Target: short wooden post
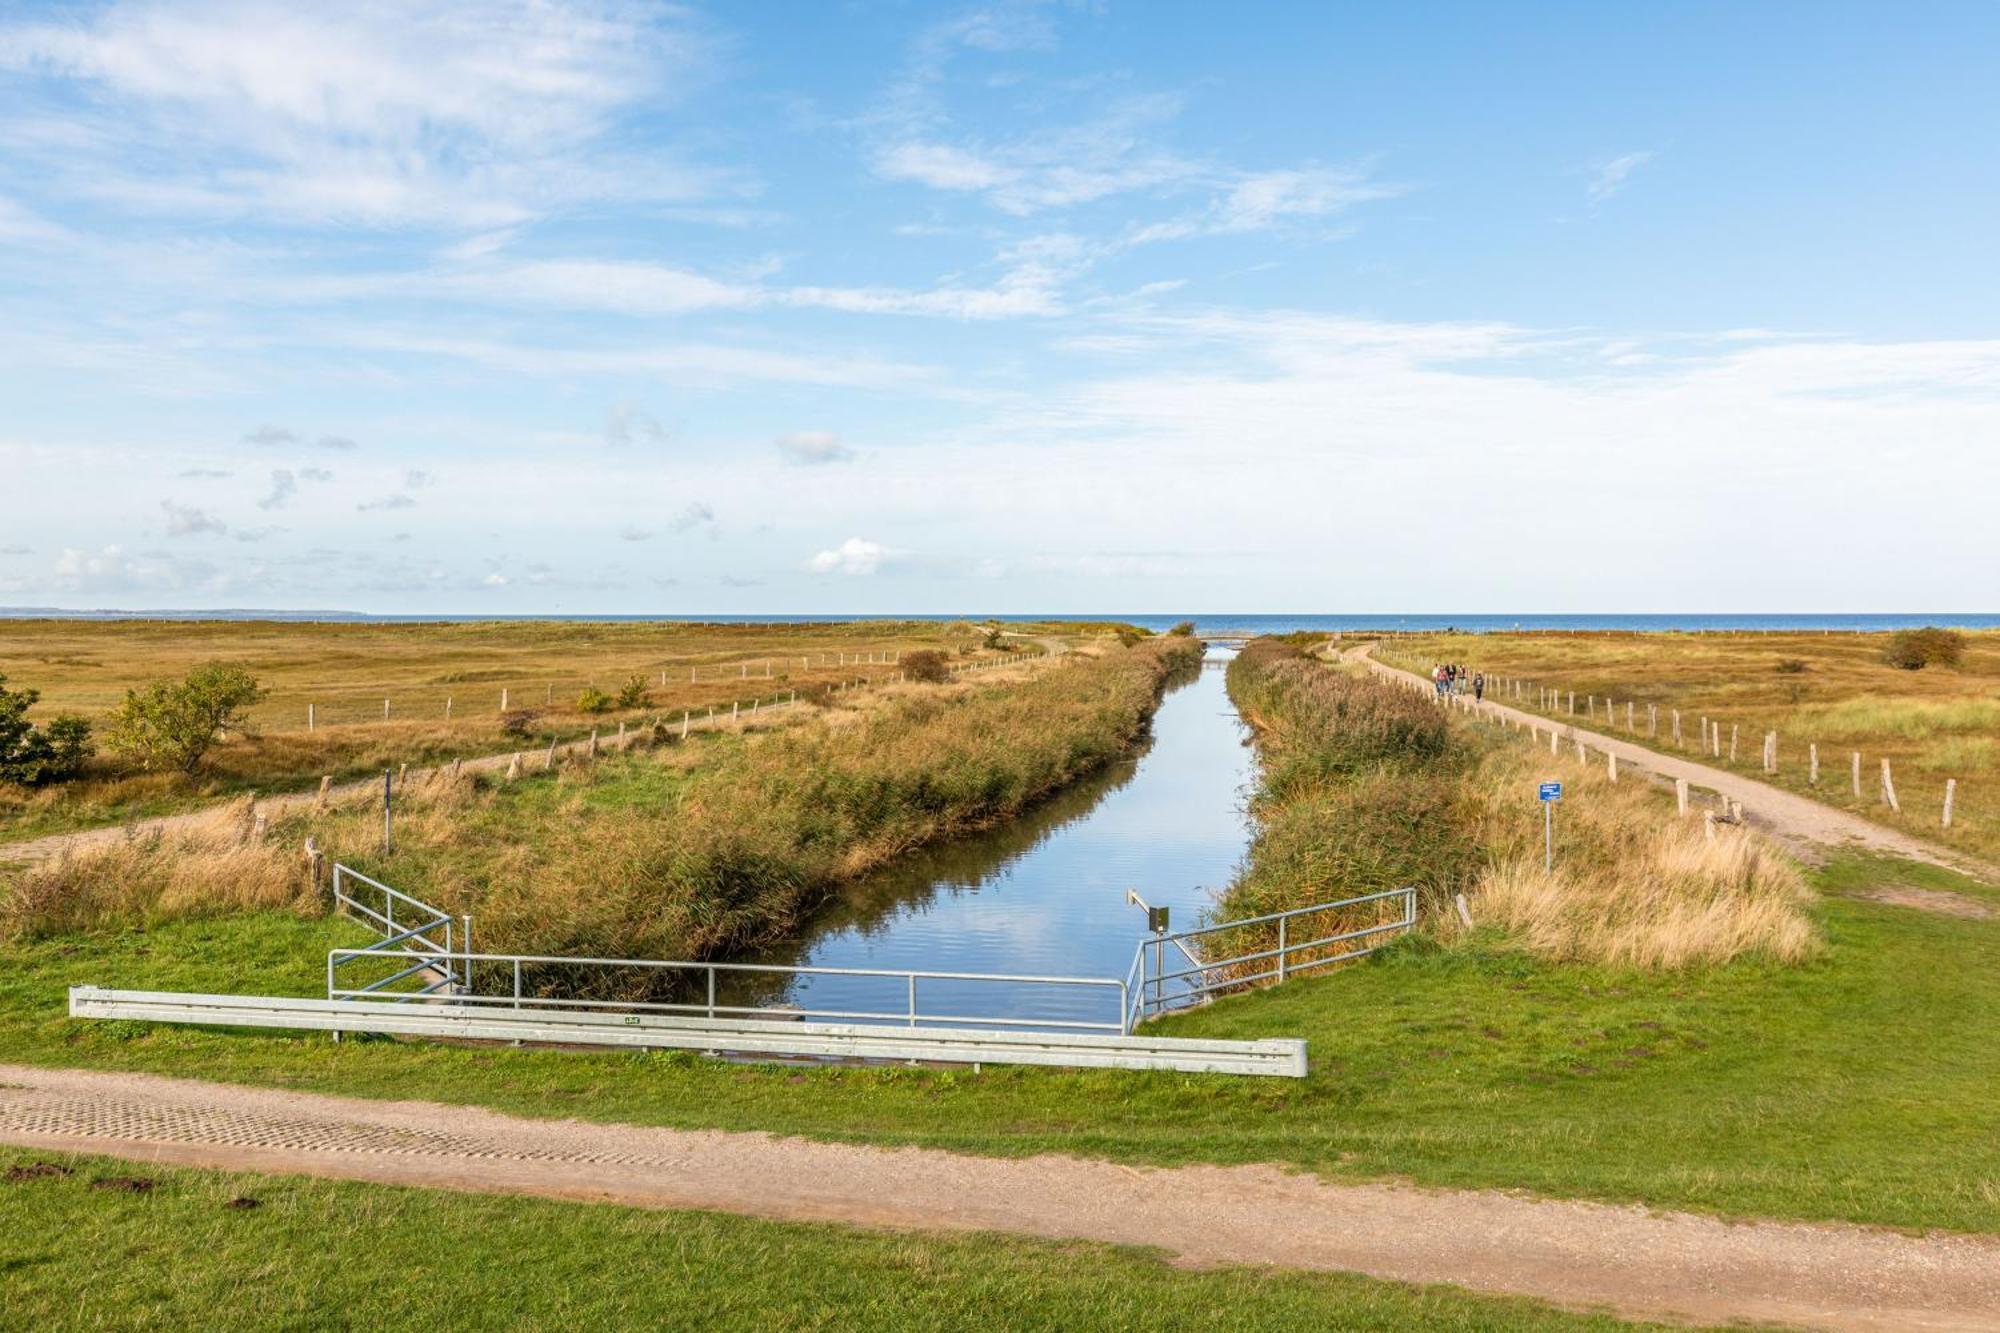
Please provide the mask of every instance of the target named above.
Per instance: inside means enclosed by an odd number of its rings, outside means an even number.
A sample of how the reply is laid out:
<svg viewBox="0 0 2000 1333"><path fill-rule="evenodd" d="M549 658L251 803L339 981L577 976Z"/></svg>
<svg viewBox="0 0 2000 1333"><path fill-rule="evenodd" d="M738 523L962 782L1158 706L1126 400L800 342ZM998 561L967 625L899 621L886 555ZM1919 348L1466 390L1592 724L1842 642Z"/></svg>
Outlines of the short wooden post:
<svg viewBox="0 0 2000 1333"><path fill-rule="evenodd" d="M598 732L595 728L590 733L586 753L586 757L590 759L596 759L598 751Z"/></svg>
<svg viewBox="0 0 2000 1333"><path fill-rule="evenodd" d="M315 811L322 811L326 808L329 798L332 785L332 779L330 775L324 775L321 780L315 802Z"/></svg>
<svg viewBox="0 0 2000 1333"><path fill-rule="evenodd" d="M304 844L304 856L308 870L309 884L315 895L321 879L324 857L318 846L316 838L308 835Z"/></svg>
<svg viewBox="0 0 2000 1333"><path fill-rule="evenodd" d="M521 766L521 753L517 751L512 754L505 776L508 781L516 780L520 776Z"/></svg>
<svg viewBox="0 0 2000 1333"><path fill-rule="evenodd" d="M1942 811L1942 827L1950 828L1952 824L1956 782L1955 777L1946 780Z"/></svg>
<svg viewBox="0 0 2000 1333"><path fill-rule="evenodd" d="M1809 743L1809 785L1816 786L1819 780L1819 764L1816 743Z"/></svg>
<svg viewBox="0 0 2000 1333"><path fill-rule="evenodd" d="M1766 734L1764 745L1763 768L1766 773L1775 773L1777 766L1777 734L1774 730Z"/></svg>
<svg viewBox="0 0 2000 1333"><path fill-rule="evenodd" d="M1559 734L1553 727L1550 736L1550 752L1553 757L1559 755L1559 743L1560 739Z"/></svg>
<svg viewBox="0 0 2000 1333"><path fill-rule="evenodd" d="M311 731L315 729L316 725L316 705L309 703L308 708L308 730Z"/></svg>
<svg viewBox="0 0 2000 1333"><path fill-rule="evenodd" d="M408 763L404 762L400 766L396 782L397 789L402 789L406 783L408 768Z"/></svg>
<svg viewBox="0 0 2000 1333"><path fill-rule="evenodd" d="M1681 724L1681 716L1678 710L1671 710L1671 730L1673 744L1678 748L1683 747L1683 740Z"/></svg>
<svg viewBox="0 0 2000 1333"><path fill-rule="evenodd" d="M1852 789L1853 796L1858 800L1862 796L1861 773L1861 757L1858 751L1851 754L1851 767Z"/></svg>
<svg viewBox="0 0 2000 1333"><path fill-rule="evenodd" d="M622 749L626 739L626 723L622 718L619 724L617 740Z"/></svg>
<svg viewBox="0 0 2000 1333"><path fill-rule="evenodd" d="M689 733L690 715L688 711L684 710L681 730L680 735L682 740L686 739Z"/></svg>
<svg viewBox="0 0 2000 1333"><path fill-rule="evenodd" d="M1574 715L1574 691L1569 691L1567 698L1567 711L1570 715Z"/></svg>
<svg viewBox="0 0 2000 1333"><path fill-rule="evenodd" d="M1578 762L1587 766L1588 761L1587 756L1587 752L1584 744L1580 739L1576 739L1574 743Z"/></svg>
<svg viewBox="0 0 2000 1333"><path fill-rule="evenodd" d="M448 722L451 719L453 710L453 700L451 696L447 696L445 707L445 717Z"/></svg>
<svg viewBox="0 0 2000 1333"><path fill-rule="evenodd" d="M1606 751L1607 763L1607 775L1609 780L1614 783L1618 780L1617 758L1614 752Z"/></svg>
<svg viewBox="0 0 2000 1333"><path fill-rule="evenodd" d="M545 757L545 769L552 769L555 762L557 750L557 739L551 738Z"/></svg>
<svg viewBox="0 0 2000 1333"><path fill-rule="evenodd" d="M1657 738L1658 726L1657 705L1649 704L1649 723L1648 734L1649 738Z"/></svg>
<svg viewBox="0 0 2000 1333"><path fill-rule="evenodd" d="M1739 725L1732 723L1731 730L1728 759L1733 764L1737 758Z"/></svg>
<svg viewBox="0 0 2000 1333"><path fill-rule="evenodd" d="M1689 811L1689 786L1687 780L1683 778L1676 778L1675 787L1678 815L1685 816Z"/></svg>
<svg viewBox="0 0 2000 1333"><path fill-rule="evenodd" d="M1715 815L1713 811L1704 811L1704 832L1707 839L1713 841L1716 835L1715 826Z"/></svg>
<svg viewBox="0 0 2000 1333"><path fill-rule="evenodd" d="M501 693L500 708L501 713L508 711L509 697L509 691L504 686Z"/></svg>
<svg viewBox="0 0 2000 1333"><path fill-rule="evenodd" d="M1885 757L1881 762L1881 791L1883 800L1894 811L1900 813L1900 806L1893 783L1890 760Z"/></svg>
<svg viewBox="0 0 2000 1333"><path fill-rule="evenodd" d="M388 720L391 714L390 701L386 696L383 701L382 714L384 720Z"/></svg>
<svg viewBox="0 0 2000 1333"><path fill-rule="evenodd" d="M545 684L545 706L552 706L552 691L553 687L552 682Z"/></svg>

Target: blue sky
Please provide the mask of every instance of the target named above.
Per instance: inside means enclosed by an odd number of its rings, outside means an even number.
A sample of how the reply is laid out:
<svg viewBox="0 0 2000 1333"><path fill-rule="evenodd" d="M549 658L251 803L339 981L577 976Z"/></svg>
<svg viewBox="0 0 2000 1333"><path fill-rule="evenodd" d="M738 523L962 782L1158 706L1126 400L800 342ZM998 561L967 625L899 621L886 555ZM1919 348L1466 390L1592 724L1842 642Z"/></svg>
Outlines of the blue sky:
<svg viewBox="0 0 2000 1333"><path fill-rule="evenodd" d="M2000 474L2000 337L1995 337L2000 11L1988 5L809 5L150 3L0 9L0 476L0 604L460 612L1988 610L2000 553L1989 519Z"/></svg>

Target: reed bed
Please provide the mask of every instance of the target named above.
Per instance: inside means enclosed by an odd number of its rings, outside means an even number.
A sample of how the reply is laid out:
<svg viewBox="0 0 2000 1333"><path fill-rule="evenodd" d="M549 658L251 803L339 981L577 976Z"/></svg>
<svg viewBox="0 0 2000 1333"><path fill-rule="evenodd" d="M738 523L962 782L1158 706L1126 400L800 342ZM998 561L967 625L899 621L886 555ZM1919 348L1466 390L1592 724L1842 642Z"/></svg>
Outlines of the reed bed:
<svg viewBox="0 0 2000 1333"><path fill-rule="evenodd" d="M17 934L124 924L295 903L303 877L301 843L310 834L321 848L455 913L476 913L481 947L516 952L694 959L721 956L783 938L840 883L922 842L1001 821L1126 752L1142 737L1170 673L1199 663L1200 643L1164 638L1072 657L1017 681L906 688L857 709L831 707L820 719L782 732L675 742L526 773L514 781L445 772L400 794L394 855L380 854L380 810L364 807L294 815L276 823L262 842L241 835L243 814L217 820L213 835L81 854L23 875L0 904L0 928Z"/></svg>
<svg viewBox="0 0 2000 1333"><path fill-rule="evenodd" d="M1711 837L1701 825L1674 818L1670 801L1639 783L1614 784L1598 773L1582 775L1505 735L1484 734L1454 720L1419 695L1374 677L1308 660L1295 644L1255 642L1231 667L1230 691L1258 727L1263 772L1252 808L1259 825L1246 866L1213 913L1217 919L1258 915L1408 885L1419 889L1420 913L1434 936L1451 942L1467 936L1453 901L1462 892L1478 925L1499 929L1512 946L1554 960L1656 969L1684 968L1749 956L1796 963L1819 949L1803 879L1789 859L1743 830L1725 825ZM1545 872L1535 784L1558 775L1570 785L1562 809L1561 859L1553 874ZM1220 944L1232 953L1273 947L1276 932L1260 927ZM1389 906L1352 909L1339 926L1350 930L1388 918ZM1331 933L1330 923L1313 919L1314 933Z"/></svg>

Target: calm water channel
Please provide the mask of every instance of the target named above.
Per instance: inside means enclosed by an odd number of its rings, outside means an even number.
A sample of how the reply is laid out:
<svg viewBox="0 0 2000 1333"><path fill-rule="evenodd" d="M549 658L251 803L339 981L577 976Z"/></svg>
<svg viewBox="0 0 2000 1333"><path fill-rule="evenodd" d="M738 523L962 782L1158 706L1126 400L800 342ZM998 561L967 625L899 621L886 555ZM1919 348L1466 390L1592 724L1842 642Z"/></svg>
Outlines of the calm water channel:
<svg viewBox="0 0 2000 1333"><path fill-rule="evenodd" d="M819 915L802 938L752 961L810 966L1123 978L1145 929L1145 912L1125 901L1128 888L1171 910L1174 927L1190 926L1231 878L1246 848L1249 830L1243 808L1253 764L1245 728L1223 689L1228 653L1211 648L1204 667L1171 687L1154 719L1152 739L1142 752L1061 794L1007 827L916 852L857 884ZM919 1007L927 1015L1116 1021L1116 993L1098 990L925 980L919 983ZM813 1010L903 1011L908 986L900 979L810 976L740 989L735 1002L790 1004Z"/></svg>

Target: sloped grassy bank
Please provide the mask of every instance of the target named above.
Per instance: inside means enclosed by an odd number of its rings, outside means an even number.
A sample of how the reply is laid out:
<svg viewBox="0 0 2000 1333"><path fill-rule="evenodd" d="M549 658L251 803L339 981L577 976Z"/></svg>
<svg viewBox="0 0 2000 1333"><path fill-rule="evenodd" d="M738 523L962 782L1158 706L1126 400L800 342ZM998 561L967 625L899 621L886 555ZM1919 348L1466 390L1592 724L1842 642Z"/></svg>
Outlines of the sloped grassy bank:
<svg viewBox="0 0 2000 1333"><path fill-rule="evenodd" d="M524 952L692 958L721 956L781 937L840 883L919 843L999 822L1123 754L1143 735L1171 672L1198 664L1202 646L1186 638L1161 638L1055 664L1022 681L910 688L782 732L647 749L506 780L444 776L403 793L393 856L380 854L380 811L364 808L289 816L257 839L246 807L220 812L206 829L162 842L132 842L23 873L0 904L0 923L15 937L149 925L173 919L276 907L312 914L323 907L302 873L304 839L455 913L476 913L482 948Z"/></svg>
<svg viewBox="0 0 2000 1333"><path fill-rule="evenodd" d="M1616 782L1526 744L1517 734L1457 720L1425 697L1364 672L1339 669L1309 657L1295 641L1253 641L1229 668L1230 695L1257 729L1262 773L1252 807L1259 825L1244 872L1219 903L1218 917L1258 915L1405 885L1419 888L1421 916L1446 940L1464 933L1450 900L1466 893L1478 923L1499 927L1511 943L1552 960L1670 969L1752 955L1793 963L1816 952L1818 937L1804 909L1810 895L1791 861L1738 828L1710 837L1698 822L1674 819L1671 803L1639 781ZM1544 870L1535 785L1548 777L1566 782L1562 855L1553 873Z"/></svg>

